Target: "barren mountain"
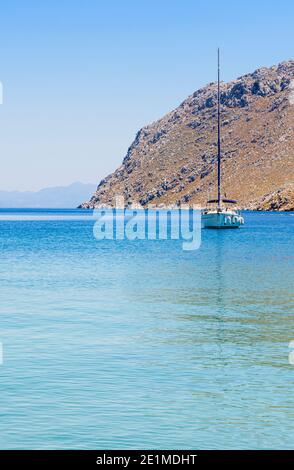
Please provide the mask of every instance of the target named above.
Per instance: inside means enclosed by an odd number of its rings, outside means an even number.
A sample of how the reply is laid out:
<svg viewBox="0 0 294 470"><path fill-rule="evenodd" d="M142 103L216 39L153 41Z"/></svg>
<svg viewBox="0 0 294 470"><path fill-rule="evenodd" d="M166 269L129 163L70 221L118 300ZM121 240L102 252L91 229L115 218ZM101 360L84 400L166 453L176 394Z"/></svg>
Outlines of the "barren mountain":
<svg viewBox="0 0 294 470"><path fill-rule="evenodd" d="M35 192L33 191L6 191L0 190L0 208L75 208L81 199L84 198L90 197L95 189L95 185L91 184L86 184L79 182L75 182L68 186L48 187Z"/></svg>
<svg viewBox="0 0 294 470"><path fill-rule="evenodd" d="M294 210L294 61L291 60L269 68L260 68L253 73L245 75L229 83L221 83L222 155L223 194L238 200L240 207L253 209L276 210ZM104 203L113 205L115 195L123 195L126 202L139 202L145 206L149 204L184 203L204 205L207 199L216 196L216 169L217 83L211 83L187 98L180 106L157 121L142 128L129 148L121 166L112 174L102 180L90 201L83 203L81 207L90 208Z"/></svg>

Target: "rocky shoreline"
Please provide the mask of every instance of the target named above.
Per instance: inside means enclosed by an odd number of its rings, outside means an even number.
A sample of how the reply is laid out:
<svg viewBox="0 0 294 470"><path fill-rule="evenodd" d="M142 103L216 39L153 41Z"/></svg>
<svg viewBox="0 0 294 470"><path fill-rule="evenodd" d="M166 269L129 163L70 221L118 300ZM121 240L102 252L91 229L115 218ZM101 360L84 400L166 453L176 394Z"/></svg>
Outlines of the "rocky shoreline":
<svg viewBox="0 0 294 470"><path fill-rule="evenodd" d="M265 195L259 200L253 202L243 209L251 210L264 211L294 211L294 184L287 184L284 188L280 188L270 194Z"/></svg>

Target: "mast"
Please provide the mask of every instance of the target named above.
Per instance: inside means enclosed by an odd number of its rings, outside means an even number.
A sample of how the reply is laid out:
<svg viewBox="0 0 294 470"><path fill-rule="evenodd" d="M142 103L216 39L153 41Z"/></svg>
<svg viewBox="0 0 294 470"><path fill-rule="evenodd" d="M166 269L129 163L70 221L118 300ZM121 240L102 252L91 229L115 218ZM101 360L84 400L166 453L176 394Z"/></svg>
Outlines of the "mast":
<svg viewBox="0 0 294 470"><path fill-rule="evenodd" d="M221 137L220 116L220 52L218 47L218 78L217 99L218 104L217 102L218 109L217 113L218 119L218 136L217 140L218 154L218 207L220 210L221 204Z"/></svg>

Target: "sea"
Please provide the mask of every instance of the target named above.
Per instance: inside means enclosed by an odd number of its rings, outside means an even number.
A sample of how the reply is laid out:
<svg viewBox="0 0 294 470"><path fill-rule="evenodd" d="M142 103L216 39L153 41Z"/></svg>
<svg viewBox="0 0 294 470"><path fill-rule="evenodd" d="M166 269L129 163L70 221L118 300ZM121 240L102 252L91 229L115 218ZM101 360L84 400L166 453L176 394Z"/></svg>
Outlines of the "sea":
<svg viewBox="0 0 294 470"><path fill-rule="evenodd" d="M91 210L8 210L0 209L0 340L1 344L0 385L0 449L293 449L294 417L294 314L293 295L294 279L293 246L294 220L293 213L244 212L245 226L237 230L202 230L200 248L193 251L184 251L181 239L97 240L93 234L94 221Z"/></svg>

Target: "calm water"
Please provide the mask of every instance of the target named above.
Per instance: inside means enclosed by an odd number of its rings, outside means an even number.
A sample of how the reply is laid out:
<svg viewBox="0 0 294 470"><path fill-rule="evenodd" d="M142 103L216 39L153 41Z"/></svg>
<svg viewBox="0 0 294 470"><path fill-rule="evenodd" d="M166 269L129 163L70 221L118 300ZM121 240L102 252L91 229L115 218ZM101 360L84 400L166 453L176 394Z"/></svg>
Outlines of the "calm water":
<svg viewBox="0 0 294 470"><path fill-rule="evenodd" d="M197 252L184 252L180 241L96 241L92 234L93 222L86 212L72 211L28 211L1 211L0 216L0 296L1 318L0 340L4 349L4 362L1 366L0 445L1 449L90 448L170 448L196 449L243 448L262 449L293 448L294 414L294 367L288 363L288 342L294 338L293 302L293 236L294 218L292 214L246 213L246 226L238 231L202 231L202 246Z"/></svg>

